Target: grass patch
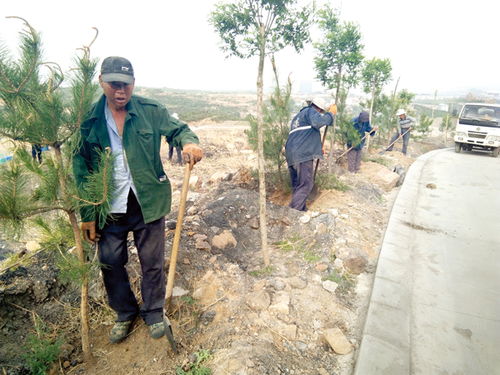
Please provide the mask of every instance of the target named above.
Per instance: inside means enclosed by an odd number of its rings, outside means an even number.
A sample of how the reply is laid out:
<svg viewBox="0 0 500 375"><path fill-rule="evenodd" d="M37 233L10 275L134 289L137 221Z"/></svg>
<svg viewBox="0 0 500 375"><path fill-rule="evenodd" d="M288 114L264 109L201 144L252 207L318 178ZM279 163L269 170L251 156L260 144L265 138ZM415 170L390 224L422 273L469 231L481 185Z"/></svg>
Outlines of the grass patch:
<svg viewBox="0 0 500 375"><path fill-rule="evenodd" d="M26 365L30 369L30 374L37 375L43 375L47 374L52 363L56 361L60 353L60 348L62 344L62 340L59 338L54 338L40 318L34 316L35 334L30 334L27 338L27 342L24 348L25 352L23 355Z"/></svg>
<svg viewBox="0 0 500 375"><path fill-rule="evenodd" d="M335 270L333 270L329 275L323 278L323 280L329 280L338 284L338 286L337 291L341 294L347 294L355 285L355 281L354 277L350 274L346 272L342 274L339 273Z"/></svg>
<svg viewBox="0 0 500 375"><path fill-rule="evenodd" d="M352 188L345 183L339 180L335 174L331 174L325 173L327 174L318 174L316 177L316 183L319 188L325 190L336 190L344 192L349 190Z"/></svg>
<svg viewBox="0 0 500 375"><path fill-rule="evenodd" d="M367 158L367 162L368 161L376 163L383 165L388 168L390 169L390 164L392 163L386 159L382 157L381 157L373 156L375 157L371 157Z"/></svg>
<svg viewBox="0 0 500 375"><path fill-rule="evenodd" d="M279 249L285 252L289 252L294 251L302 255L304 260L310 263L313 263L318 261L322 258L313 251L316 246L316 242L308 238L302 238L297 235L277 242L273 244L279 248Z"/></svg>
<svg viewBox="0 0 500 375"><path fill-rule="evenodd" d="M259 277L266 276L272 274L273 271L274 273L274 269L272 266L268 266L264 268L258 270L250 271L249 274L250 275L254 277Z"/></svg>
<svg viewBox="0 0 500 375"><path fill-rule="evenodd" d="M181 366L176 367L176 375L211 375L212 371L211 369L202 365L202 363L212 358L212 356L209 350L202 349L194 354L195 360L187 365Z"/></svg>
<svg viewBox="0 0 500 375"><path fill-rule="evenodd" d="M304 259L308 262L310 263L314 263L320 260L321 258L320 256L316 254L311 250L305 250L303 254Z"/></svg>

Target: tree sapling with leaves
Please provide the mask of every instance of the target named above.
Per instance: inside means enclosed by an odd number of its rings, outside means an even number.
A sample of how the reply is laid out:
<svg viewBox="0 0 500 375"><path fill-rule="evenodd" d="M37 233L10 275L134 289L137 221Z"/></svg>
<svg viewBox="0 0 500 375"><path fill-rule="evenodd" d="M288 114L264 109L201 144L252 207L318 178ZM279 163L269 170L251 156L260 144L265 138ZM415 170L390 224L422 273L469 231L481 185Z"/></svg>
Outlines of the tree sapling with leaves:
<svg viewBox="0 0 500 375"><path fill-rule="evenodd" d="M264 62L267 54L273 54L287 46L293 46L298 53L309 39L309 28L312 10L306 7L297 10L297 0L240 0L232 3L219 3L211 15L210 20L223 43L222 49L229 54L242 58L249 58L258 55L257 88L257 125L259 184L259 209L261 244L265 267L270 265L267 242L266 196L265 173L264 140L263 85Z"/></svg>
<svg viewBox="0 0 500 375"><path fill-rule="evenodd" d="M93 258L89 246L85 247L77 221L77 211L84 201L93 206L97 215L106 215L111 190L110 155L104 151L96 155L94 175L84 182L83 194L78 197L71 167L75 146L79 143L78 134L79 127L89 109L97 90L97 85L93 82L97 61L90 57L90 44L82 48L82 53L76 57L71 79L70 97L67 101L60 87L64 80L63 72L57 63L43 61L40 36L29 23L18 17L11 17L23 21L25 28L21 35L19 59L15 60L6 53L0 54L0 98L4 104L0 110L0 137L12 140L15 150L13 158L7 165L0 168L0 222L9 235L19 234L28 224L28 219L34 218L41 227L49 228L47 221L48 213L57 220L65 216L67 220L59 222L69 224L73 235L73 239L65 239L75 246L78 262L73 262L73 273L79 275L78 280L81 284L81 303L80 307L82 348L86 361L92 360L89 336L88 311L88 283L90 267L88 260ZM42 162L34 161L28 149L33 143L50 147L51 152L46 152ZM73 256L67 253L68 247L62 251L68 260Z"/></svg>

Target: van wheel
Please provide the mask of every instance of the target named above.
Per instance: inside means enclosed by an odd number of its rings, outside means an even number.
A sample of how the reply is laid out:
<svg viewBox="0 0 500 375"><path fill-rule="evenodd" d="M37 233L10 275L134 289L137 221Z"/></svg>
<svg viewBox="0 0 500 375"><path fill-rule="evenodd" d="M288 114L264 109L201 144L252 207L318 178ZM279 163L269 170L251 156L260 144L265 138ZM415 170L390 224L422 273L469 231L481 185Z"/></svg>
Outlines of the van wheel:
<svg viewBox="0 0 500 375"><path fill-rule="evenodd" d="M456 153L460 153L462 148L462 144L458 142L455 142L455 151Z"/></svg>
<svg viewBox="0 0 500 375"><path fill-rule="evenodd" d="M497 148L493 148L492 152L492 156L494 157L498 157L500 153L500 147L495 147Z"/></svg>

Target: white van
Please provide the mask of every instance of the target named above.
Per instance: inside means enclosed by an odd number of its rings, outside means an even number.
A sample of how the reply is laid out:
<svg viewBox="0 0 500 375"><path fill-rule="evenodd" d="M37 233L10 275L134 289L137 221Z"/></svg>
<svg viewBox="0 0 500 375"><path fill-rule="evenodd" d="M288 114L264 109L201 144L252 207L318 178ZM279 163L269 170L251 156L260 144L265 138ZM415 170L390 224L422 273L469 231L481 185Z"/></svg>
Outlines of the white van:
<svg viewBox="0 0 500 375"><path fill-rule="evenodd" d="M455 144L455 151L459 152L463 150L471 151L473 148L491 151L493 157L497 157L500 152L500 104L470 103L466 103L461 110L457 121L454 138Z"/></svg>

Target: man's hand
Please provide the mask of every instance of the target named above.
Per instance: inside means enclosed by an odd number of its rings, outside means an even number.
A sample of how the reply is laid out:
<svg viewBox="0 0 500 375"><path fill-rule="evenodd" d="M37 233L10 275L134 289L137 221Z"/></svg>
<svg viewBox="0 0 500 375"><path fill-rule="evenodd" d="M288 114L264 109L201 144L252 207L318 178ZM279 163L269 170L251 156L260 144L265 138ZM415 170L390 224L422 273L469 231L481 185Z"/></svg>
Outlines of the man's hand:
<svg viewBox="0 0 500 375"><path fill-rule="evenodd" d="M96 225L95 221L90 221L92 222L82 222L81 224L81 228L83 235L84 240L92 244L99 240L100 235L96 233Z"/></svg>
<svg viewBox="0 0 500 375"><path fill-rule="evenodd" d="M203 152L202 149L196 144L190 143L183 146L182 153L183 158L186 163L190 163L194 165L195 164L201 160L203 156Z"/></svg>
<svg viewBox="0 0 500 375"><path fill-rule="evenodd" d="M337 113L337 108L336 104L332 104L328 109L328 112L332 113L334 115L338 114Z"/></svg>

